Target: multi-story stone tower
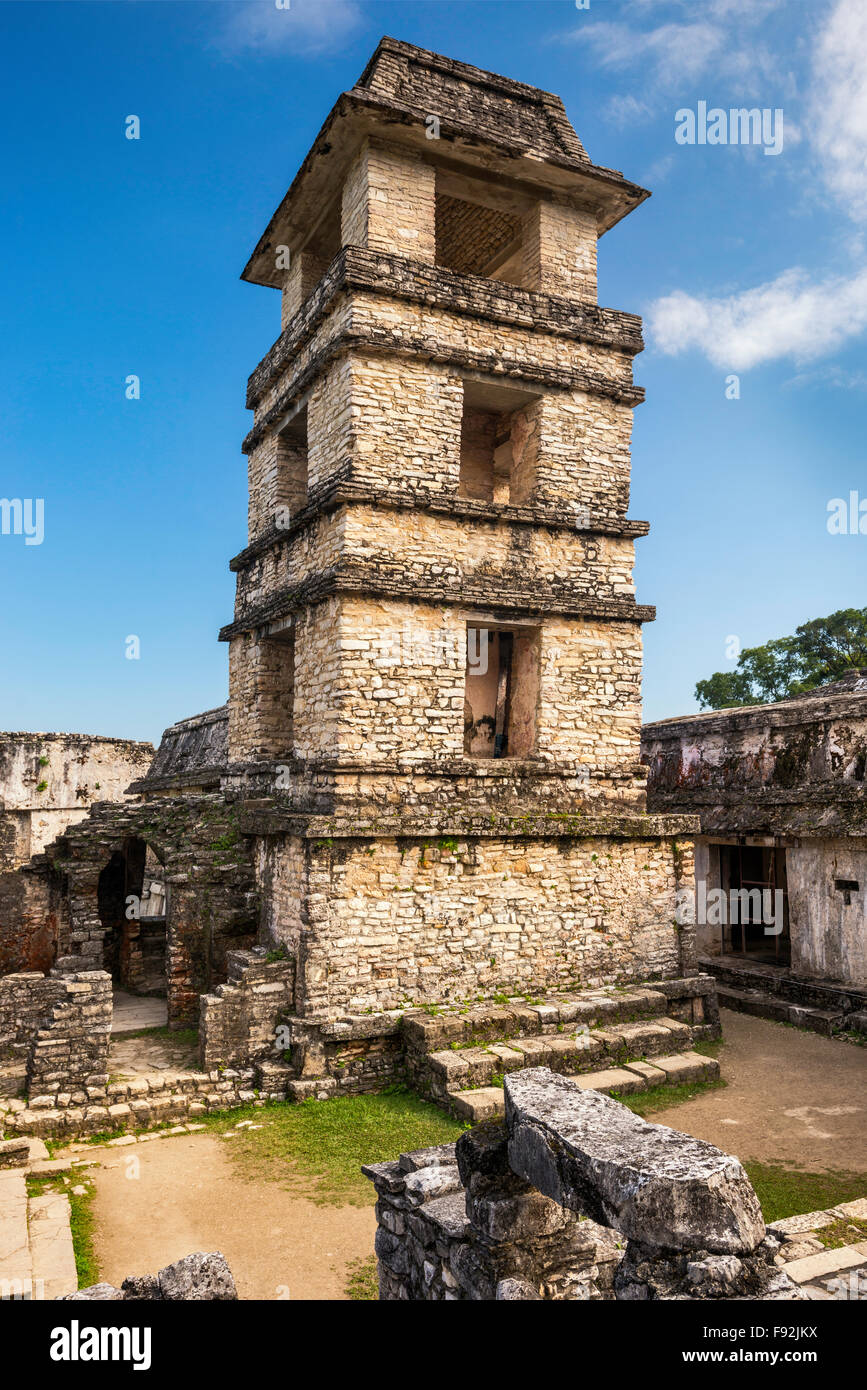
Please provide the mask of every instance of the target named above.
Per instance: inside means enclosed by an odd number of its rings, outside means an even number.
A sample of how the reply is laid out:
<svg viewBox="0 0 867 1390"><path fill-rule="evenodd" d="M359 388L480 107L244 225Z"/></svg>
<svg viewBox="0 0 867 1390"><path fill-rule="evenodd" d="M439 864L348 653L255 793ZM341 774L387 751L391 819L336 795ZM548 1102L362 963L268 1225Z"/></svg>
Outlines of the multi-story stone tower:
<svg viewBox="0 0 867 1390"><path fill-rule="evenodd" d="M643 397L632 381L632 358L642 347L638 318L596 306L596 240L648 195L616 171L592 165L556 96L384 38L355 87L341 96L245 268L244 279L282 290L282 333L249 381L249 544L231 563L238 576L235 620L220 633L230 644L229 786L241 800L244 831L256 835L270 934L298 952L297 1012L312 1016L484 993L678 973L684 964L672 909L683 860L674 841L688 821L645 815L643 769L639 766L641 626L654 612L635 603L632 543L648 526L628 519L631 410Z"/></svg>
<svg viewBox="0 0 867 1390"><path fill-rule="evenodd" d="M640 751L641 625L654 611L635 604L632 543L648 526L628 519L633 358L642 345L638 318L596 305L596 240L647 196L617 172L592 165L556 96L384 38L355 88L340 97L243 274L282 292L282 334L249 379L249 541L238 557L236 617L222 632L230 650L230 705L171 726L135 799L97 807L32 869L31 895L41 892L60 974L106 966L121 989L139 988L149 939L135 913L148 851L162 867L165 988L170 1026L201 1023L202 1063L226 1087L219 1063L243 1069L242 1085L295 1096L374 1088L400 1073L472 1116L491 1072L540 1061L587 1071L593 1059L677 1052L715 1025L712 979L695 975L693 930L675 925L675 890L692 883L691 816L647 814ZM479 1036L509 1047L436 1052L444 1043ZM583 1022L607 1025L587 1042L574 1031ZM653 990L598 992L651 979ZM61 1114L50 1132L74 1131Z"/></svg>

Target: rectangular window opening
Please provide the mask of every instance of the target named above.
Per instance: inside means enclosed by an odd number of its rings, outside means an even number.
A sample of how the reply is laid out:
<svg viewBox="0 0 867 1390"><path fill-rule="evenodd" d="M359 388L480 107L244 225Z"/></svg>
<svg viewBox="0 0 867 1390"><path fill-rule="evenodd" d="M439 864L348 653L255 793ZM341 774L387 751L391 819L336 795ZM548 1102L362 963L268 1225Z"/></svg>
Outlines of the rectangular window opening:
<svg viewBox="0 0 867 1390"><path fill-rule="evenodd" d="M531 501L535 491L539 430L539 395L476 381L465 381L460 449L459 496L496 504L524 505Z"/></svg>
<svg viewBox="0 0 867 1390"><path fill-rule="evenodd" d="M283 524L305 506L308 499L308 412L305 404L278 432L273 504L278 525Z"/></svg>
<svg viewBox="0 0 867 1390"><path fill-rule="evenodd" d="M539 630L526 628L492 628L468 624L464 714L464 752L471 758L529 758L535 753L536 721L539 692Z"/></svg>
<svg viewBox="0 0 867 1390"><path fill-rule="evenodd" d="M436 198L436 264L457 273L477 275L520 286L524 284L523 223L520 213L512 212L438 192Z"/></svg>
<svg viewBox="0 0 867 1390"><path fill-rule="evenodd" d="M258 712L262 752L273 757L289 757L293 755L294 743L295 630L285 628L267 633L261 640L259 656L260 670Z"/></svg>

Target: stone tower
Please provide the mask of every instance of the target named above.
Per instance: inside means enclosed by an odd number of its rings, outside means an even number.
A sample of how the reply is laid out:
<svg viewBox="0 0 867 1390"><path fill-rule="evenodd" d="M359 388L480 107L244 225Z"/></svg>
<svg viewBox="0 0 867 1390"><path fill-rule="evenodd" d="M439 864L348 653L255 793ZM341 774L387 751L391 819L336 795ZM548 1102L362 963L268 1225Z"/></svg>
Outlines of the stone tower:
<svg viewBox="0 0 867 1390"><path fill-rule="evenodd" d="M69 1054L51 1083L67 1099L89 1076L106 1073L98 1106L21 1113L27 1132L69 1134L114 1124L107 1064L69 1037L66 985L90 980L103 1014L111 1007L108 985L137 990L156 942L171 1028L201 1024L199 1096L213 1109L258 1092L277 1098L374 1090L399 1077L472 1119L503 1105L498 1073L539 1063L583 1072L650 1055L658 1065L593 1083L642 1085L662 1075L698 1080L711 1059L666 1056L718 1031L713 979L695 973L694 929L675 926L675 892L693 882L692 815L647 813L640 749L641 624L654 616L633 597L633 541L648 525L628 519L631 408L643 398L630 369L642 345L638 318L596 305L596 240L648 195L615 171L592 165L556 96L385 38L354 88L340 97L243 274L282 293L282 333L249 379L249 535L236 559L237 610L221 635L229 644L229 704L170 726L149 770L122 803L100 803L27 867L28 920L46 928L55 966L50 977L7 975L0 983L0 1029L31 1056L28 1085L42 1096L55 1041ZM160 867L163 914L128 912L141 897L148 854ZM189 1077L178 1077L171 1095L132 1104L189 1113ZM61 1002L47 1033L42 1023L47 997Z"/></svg>
<svg viewBox="0 0 867 1390"><path fill-rule="evenodd" d="M512 991L684 973L684 943L673 925L675 885L689 874L688 818L647 816L640 753L641 626L655 611L635 603L632 544L648 524L628 519L631 409L643 398L632 379L632 358L643 346L637 317L596 305L596 240L648 195L618 172L592 164L556 96L385 37L354 88L340 97L245 268L244 279L282 291L282 334L249 379L249 540L230 565L237 575L236 617L220 634L230 644L229 761L224 787L238 802L243 832L255 836L266 936L297 953L296 1013L320 1016Z"/></svg>

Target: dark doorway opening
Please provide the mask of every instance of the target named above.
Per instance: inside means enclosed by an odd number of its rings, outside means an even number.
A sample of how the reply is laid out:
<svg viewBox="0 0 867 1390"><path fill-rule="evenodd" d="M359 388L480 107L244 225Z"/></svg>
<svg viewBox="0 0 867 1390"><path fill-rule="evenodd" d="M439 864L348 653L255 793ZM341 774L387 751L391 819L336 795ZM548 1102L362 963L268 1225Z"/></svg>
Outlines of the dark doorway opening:
<svg viewBox="0 0 867 1390"><path fill-rule="evenodd" d="M112 856L99 876L97 894L98 913L103 930L103 968L111 974L114 986L134 994L165 996L166 989L166 887L163 867L157 854L144 840L132 836Z"/></svg>
<svg viewBox="0 0 867 1390"><path fill-rule="evenodd" d="M727 895L729 907L726 924L723 928L723 952L744 955L757 962L788 967L791 959L791 946L785 848L742 845L721 845L720 850L720 882ZM782 920L781 929L773 934L768 931L768 926L780 927L779 918L771 924L766 919L768 905L775 912L777 903L776 893L781 893Z"/></svg>

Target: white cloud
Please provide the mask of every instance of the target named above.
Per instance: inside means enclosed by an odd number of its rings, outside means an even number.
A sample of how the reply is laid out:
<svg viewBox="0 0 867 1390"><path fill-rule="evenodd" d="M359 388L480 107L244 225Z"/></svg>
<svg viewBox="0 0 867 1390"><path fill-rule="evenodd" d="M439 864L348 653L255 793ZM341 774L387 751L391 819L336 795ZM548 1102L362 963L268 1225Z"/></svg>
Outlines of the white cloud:
<svg viewBox="0 0 867 1390"><path fill-rule="evenodd" d="M867 372L847 370L835 364L829 364L820 368L798 373L783 384L786 388L795 389L817 386L824 386L851 391L867 392Z"/></svg>
<svg viewBox="0 0 867 1390"><path fill-rule="evenodd" d="M651 109L645 102L638 100L632 93L625 95L615 95L609 99L605 106L605 113L614 124L621 127L639 124L646 121L652 114Z"/></svg>
<svg viewBox="0 0 867 1390"><path fill-rule="evenodd" d="M686 24L668 23L649 30L637 30L626 24L602 21L574 30L571 37L588 45L601 68L621 70L640 65L659 85L669 88L681 80L689 81L701 76L720 53L725 41L725 33L716 26L702 22Z"/></svg>
<svg viewBox="0 0 867 1390"><path fill-rule="evenodd" d="M738 84L738 97L759 94L762 88L789 82L781 69L776 47L759 41L754 31L783 0L703 0L700 18L695 19L695 1L673 0L664 8L672 18L647 29L622 21L586 21L571 30L567 38L587 46L600 69L616 72L636 71L644 93L672 93L705 78L716 85L722 80ZM660 6L647 0L633 0L625 9L639 19L659 16ZM616 117L616 104L611 103Z"/></svg>
<svg viewBox="0 0 867 1390"><path fill-rule="evenodd" d="M232 54L244 52L312 55L339 48L350 34L356 30L364 17L356 0L292 0L289 8L280 8L271 0L243 0L237 4L232 5L217 40L218 47Z"/></svg>
<svg viewBox="0 0 867 1390"><path fill-rule="evenodd" d="M812 283L806 271L794 267L762 286L724 297L704 298L678 291L654 301L648 312L649 330L657 346L668 355L698 348L715 366L742 371L779 357L807 361L826 355L867 328L867 269L849 278L841 277Z"/></svg>
<svg viewBox="0 0 867 1390"><path fill-rule="evenodd" d="M838 0L818 39L814 53L810 99L810 121L806 129L819 164L820 172L832 193L844 204L852 217L859 220L867 217L867 7L862 0Z"/></svg>

